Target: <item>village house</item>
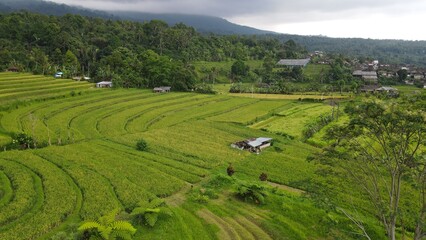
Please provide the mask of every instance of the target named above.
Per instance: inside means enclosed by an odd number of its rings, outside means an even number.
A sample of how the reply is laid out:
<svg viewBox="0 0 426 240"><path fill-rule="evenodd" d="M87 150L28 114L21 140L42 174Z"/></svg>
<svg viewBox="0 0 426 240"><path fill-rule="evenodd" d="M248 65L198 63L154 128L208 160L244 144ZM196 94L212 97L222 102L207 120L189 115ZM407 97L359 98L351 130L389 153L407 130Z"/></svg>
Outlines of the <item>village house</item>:
<svg viewBox="0 0 426 240"><path fill-rule="evenodd" d="M242 150L247 150L253 153L260 153L263 149L267 147L272 146L272 138L260 137L258 138L253 138L231 144L231 147L236 148Z"/></svg>
<svg viewBox="0 0 426 240"><path fill-rule="evenodd" d="M355 77L362 79L367 84L377 84L378 82L378 77L376 72L374 71L369 71L355 70L352 75Z"/></svg>
<svg viewBox="0 0 426 240"><path fill-rule="evenodd" d="M375 89L375 92L379 93L383 93L389 96L394 97L398 96L399 94L398 90L396 88L383 86L382 87Z"/></svg>
<svg viewBox="0 0 426 240"><path fill-rule="evenodd" d="M99 88L111 88L112 86L112 82L110 81L104 81L96 83L96 87Z"/></svg>
<svg viewBox="0 0 426 240"><path fill-rule="evenodd" d="M169 86L162 86L160 87L155 87L153 90L153 92L158 93L167 93L171 91L171 87Z"/></svg>
<svg viewBox="0 0 426 240"><path fill-rule="evenodd" d="M289 68L296 67L306 67L309 62L310 62L310 58L305 58L307 59L281 59L277 64L277 65L282 66L291 67Z"/></svg>

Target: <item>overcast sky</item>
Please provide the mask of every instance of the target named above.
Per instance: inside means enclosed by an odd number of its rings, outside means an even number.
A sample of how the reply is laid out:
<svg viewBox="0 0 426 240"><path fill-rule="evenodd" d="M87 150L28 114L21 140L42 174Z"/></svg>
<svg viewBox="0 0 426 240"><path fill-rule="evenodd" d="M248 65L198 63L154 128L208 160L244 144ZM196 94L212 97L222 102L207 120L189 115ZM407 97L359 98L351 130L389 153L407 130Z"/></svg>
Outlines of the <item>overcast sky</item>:
<svg viewBox="0 0 426 240"><path fill-rule="evenodd" d="M208 15L222 17L232 22L261 29L285 33L307 35L323 35L331 37L356 37L382 39L426 40L426 31L423 25L426 21L426 0L50 0L55 2L82 6L102 10L126 10L161 13L182 13Z"/></svg>

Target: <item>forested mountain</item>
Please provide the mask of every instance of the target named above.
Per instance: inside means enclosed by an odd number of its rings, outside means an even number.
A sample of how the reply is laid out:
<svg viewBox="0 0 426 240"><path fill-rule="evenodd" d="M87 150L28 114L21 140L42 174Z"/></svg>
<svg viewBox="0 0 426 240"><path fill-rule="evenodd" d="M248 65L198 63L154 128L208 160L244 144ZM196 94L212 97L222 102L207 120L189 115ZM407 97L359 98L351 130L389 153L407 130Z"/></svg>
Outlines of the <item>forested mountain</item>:
<svg viewBox="0 0 426 240"><path fill-rule="evenodd" d="M0 12L10 12L24 10L43 14L59 16L67 14L74 14L92 17L98 17L106 19L115 19L130 20L142 22L157 19L164 21L170 25L174 25L178 23L183 23L186 25L194 27L198 32L221 34L231 34L246 35L263 34L272 33L269 31L265 31L232 23L222 18L210 16L181 14L159 14L135 12L121 12L123 11L109 12L92 10L80 7L70 6L63 4L59 4L51 2L39 0L0 0Z"/></svg>
<svg viewBox="0 0 426 240"><path fill-rule="evenodd" d="M319 50L331 53L341 54L361 58L366 58L377 59L383 62L395 64L413 64L419 66L426 67L426 41L387 40L362 39L360 38L333 38L318 36L306 36L282 34L273 36L285 42L291 39L304 46L311 51Z"/></svg>
<svg viewBox="0 0 426 240"><path fill-rule="evenodd" d="M141 22L148 21L155 19L159 19L166 22L170 25L174 25L178 23L183 23L186 25L194 27L197 31L203 33L226 34L253 35L270 34L274 32L261 30L254 28L240 25L232 23L222 18L211 16L196 15L182 14L160 14L152 13L130 12L119 12L111 12L114 16L118 16L122 19L125 19L139 21Z"/></svg>
<svg viewBox="0 0 426 240"><path fill-rule="evenodd" d="M111 19L118 18L106 12L93 10L80 7L69 6L65 4L58 4L53 2L49 2L40 0L0 0L0 12L7 13L23 10L44 14L48 15L61 16L67 14L73 14L92 17L98 17L107 19Z"/></svg>
<svg viewBox="0 0 426 240"><path fill-rule="evenodd" d="M197 81L191 62L196 61L213 61L263 59L267 56L271 56L275 58L286 56L286 45L273 38L259 40L256 36L216 35L203 35L196 32L194 28L179 24L171 27L164 22L158 20L142 23L131 21L116 21L97 18L84 17L79 15L49 16L25 12L0 15L0 69L14 67L24 71L31 71L35 73L52 74L56 71L62 71L69 77L82 74L89 75L97 80L113 80L117 86L130 87L149 87L165 85L171 85L174 89L186 91L193 88Z"/></svg>
<svg viewBox="0 0 426 240"><path fill-rule="evenodd" d="M38 0L0 0L0 12L4 12L8 13L22 9L49 15L61 16L70 13L84 16L97 17L115 20L119 19L143 22L155 19L159 19L167 23L171 26L181 22L188 26L192 27L198 32L203 33L247 35L261 35L266 38L275 38L285 42L291 39L304 46L311 51L317 50L361 58L379 59L382 62L398 64L413 64L419 66L426 67L426 41L381 40L353 38L332 38L320 36L305 36L285 34L271 34L271 32L264 31L231 23L224 19L207 16L176 14L159 14L132 12L111 12L95 11L83 8L64 5Z"/></svg>

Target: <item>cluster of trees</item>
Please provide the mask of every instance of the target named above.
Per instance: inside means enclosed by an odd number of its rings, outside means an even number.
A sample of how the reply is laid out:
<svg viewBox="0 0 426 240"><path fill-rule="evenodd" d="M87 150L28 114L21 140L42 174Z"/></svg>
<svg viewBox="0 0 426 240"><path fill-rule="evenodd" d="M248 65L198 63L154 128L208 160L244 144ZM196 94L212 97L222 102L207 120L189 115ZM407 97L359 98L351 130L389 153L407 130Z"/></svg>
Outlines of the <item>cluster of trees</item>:
<svg viewBox="0 0 426 240"><path fill-rule="evenodd" d="M97 80L111 80L115 82L116 86L131 87L170 85L177 90L185 90L192 89L197 80L194 70L190 63L197 60L212 61L263 59L267 56L277 57L283 55L296 55L292 48L273 38L259 39L257 37L204 35L198 33L192 28L180 23L170 27L164 22L158 20L142 23L114 20L106 20L75 15L55 16L48 16L24 12L0 15L0 69L6 69L10 67L17 67L22 71L30 71L40 74L52 74L57 71L62 71L66 76L87 75Z"/></svg>
<svg viewBox="0 0 426 240"><path fill-rule="evenodd" d="M313 51L319 50L336 54L345 54L343 55L359 58L367 58L373 56L381 62L385 62L391 64L410 64L423 67L426 67L426 58L424 54L424 50L426 43L425 41L386 40L363 39L359 38L331 38L323 36L307 36L282 34L275 36L279 39L284 42L291 39L303 45L308 47L308 50Z"/></svg>
<svg viewBox="0 0 426 240"><path fill-rule="evenodd" d="M318 172L319 180L316 187L312 189L312 196L318 196L319 202L325 206L337 207L349 217L360 230L362 235L368 239L374 239L378 238L370 235L369 226L363 220L360 213L365 211L375 215L384 228L388 239L404 238L407 233L413 233L415 240L425 239L426 233L426 163L425 152L426 126L425 117L426 94L422 93L411 97L386 102L374 101L357 102L348 105L345 110L350 119L347 123L330 128L326 136L332 145L326 148L323 153L314 158L320 165ZM358 200L348 201L348 195L357 196Z"/></svg>

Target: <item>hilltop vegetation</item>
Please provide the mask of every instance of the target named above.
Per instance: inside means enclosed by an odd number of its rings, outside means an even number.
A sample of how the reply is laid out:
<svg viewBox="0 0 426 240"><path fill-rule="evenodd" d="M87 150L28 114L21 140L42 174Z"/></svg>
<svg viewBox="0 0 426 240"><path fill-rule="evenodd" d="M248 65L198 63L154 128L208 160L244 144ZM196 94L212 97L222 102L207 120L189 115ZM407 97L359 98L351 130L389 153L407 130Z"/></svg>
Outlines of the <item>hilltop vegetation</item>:
<svg viewBox="0 0 426 240"><path fill-rule="evenodd" d="M391 64L408 64L425 67L424 49L426 45L426 41L385 40L350 38L331 38L323 36L306 36L287 34L276 34L261 30L235 24L217 17L179 14L159 14L135 12L110 12L96 11L80 7L69 6L64 4L58 4L46 1L18 0L20 1L2 0L0 3L0 12L7 13L15 12L23 9L31 12L35 12L48 15L62 16L68 14L76 14L91 17L98 17L107 20L128 20L141 22L155 20L160 20L165 22L172 26L181 23L194 28L198 32L206 34L235 35L257 35L261 38L270 38L277 39L281 42L285 42L289 40L293 40L307 47L308 51L323 51L336 54L341 54L362 59L376 59Z"/></svg>

